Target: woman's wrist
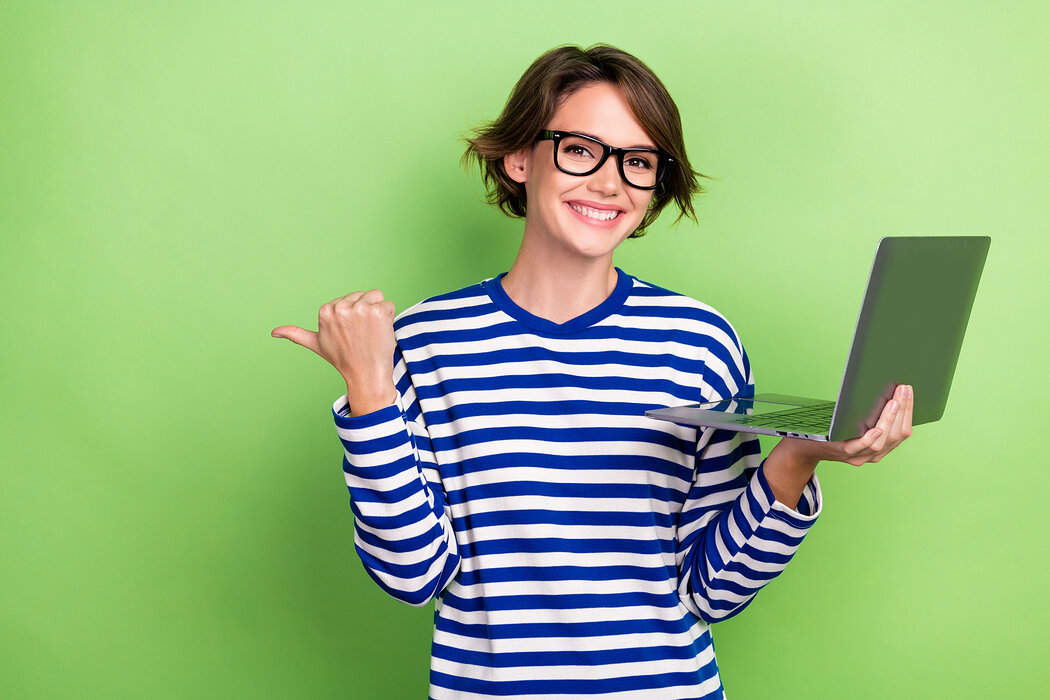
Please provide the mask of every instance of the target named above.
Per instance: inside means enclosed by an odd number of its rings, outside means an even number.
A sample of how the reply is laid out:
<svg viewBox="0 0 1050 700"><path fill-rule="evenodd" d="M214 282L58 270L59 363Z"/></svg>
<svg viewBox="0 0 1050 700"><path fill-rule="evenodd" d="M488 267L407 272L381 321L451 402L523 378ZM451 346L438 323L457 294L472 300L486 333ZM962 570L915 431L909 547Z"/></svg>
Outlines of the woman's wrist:
<svg viewBox="0 0 1050 700"><path fill-rule="evenodd" d="M392 382L388 380L387 384L378 384L371 386L362 386L358 383L347 382L347 395L351 416L361 416L382 409L396 402L397 395L396 390Z"/></svg>
<svg viewBox="0 0 1050 700"><path fill-rule="evenodd" d="M796 509L804 489L812 478L820 459L816 451L809 449L808 441L792 438L784 438L773 449L763 464L764 475L777 501L792 509Z"/></svg>

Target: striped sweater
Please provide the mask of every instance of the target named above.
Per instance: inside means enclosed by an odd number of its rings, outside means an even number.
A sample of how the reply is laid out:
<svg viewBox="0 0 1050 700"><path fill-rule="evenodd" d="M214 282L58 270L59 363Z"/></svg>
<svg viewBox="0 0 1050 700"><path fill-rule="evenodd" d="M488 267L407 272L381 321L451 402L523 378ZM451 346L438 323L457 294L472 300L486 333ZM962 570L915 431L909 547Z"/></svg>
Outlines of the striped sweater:
<svg viewBox="0 0 1050 700"><path fill-rule="evenodd" d="M499 277L420 303L397 318L396 404L363 416L350 417L345 395L333 407L337 431L345 449L343 466L355 520L355 544L367 572L391 596L415 606L436 599L430 682L431 698L536 698L589 696L654 699L723 697L708 624L736 615L785 567L820 510L819 485L812 479L795 511L776 502L761 469L757 438L647 419L646 408L720 399L754 390L749 363L733 328L713 308L640 281L618 270L617 288L602 305L561 325L529 314L505 295Z"/></svg>

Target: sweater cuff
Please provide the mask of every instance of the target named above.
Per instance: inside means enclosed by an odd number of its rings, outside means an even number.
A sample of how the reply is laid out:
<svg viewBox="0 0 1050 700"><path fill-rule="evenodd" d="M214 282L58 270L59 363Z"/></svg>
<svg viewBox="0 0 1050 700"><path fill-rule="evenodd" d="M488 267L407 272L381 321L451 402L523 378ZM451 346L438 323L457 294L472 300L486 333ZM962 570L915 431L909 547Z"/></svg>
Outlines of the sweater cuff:
<svg viewBox="0 0 1050 700"><path fill-rule="evenodd" d="M333 403L333 414L337 433L346 453L344 457L344 469L350 486L350 476L368 474L370 479L374 479L398 474L406 468L406 464L414 464L414 449L412 439L399 404L393 404L362 416L349 416L345 394Z"/></svg>
<svg viewBox="0 0 1050 700"><path fill-rule="evenodd" d="M351 416L348 397L345 393L333 403L332 411L337 427L347 429L368 428L388 421L403 415L397 402L362 416Z"/></svg>
<svg viewBox="0 0 1050 700"><path fill-rule="evenodd" d="M793 509L777 501L764 474L764 461L752 479L754 485L761 490L770 506L769 514L794 528L801 529L809 529L822 511L822 496L818 480L815 473L804 487L797 507Z"/></svg>

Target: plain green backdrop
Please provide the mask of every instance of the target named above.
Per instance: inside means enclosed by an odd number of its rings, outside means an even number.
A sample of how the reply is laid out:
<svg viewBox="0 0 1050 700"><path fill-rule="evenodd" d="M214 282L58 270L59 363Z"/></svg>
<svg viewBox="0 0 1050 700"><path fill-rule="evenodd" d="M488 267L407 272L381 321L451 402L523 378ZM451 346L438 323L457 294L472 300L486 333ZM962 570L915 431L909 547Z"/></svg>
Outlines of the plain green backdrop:
<svg viewBox="0 0 1050 700"><path fill-rule="evenodd" d="M879 465L820 467L826 510L789 568L739 617L714 627L724 681L731 698L1044 697L1048 686L1050 555L1043 512L1050 490L1046 456L1050 149L1050 5L1044 2L569 2L507 3L72 2L0 3L0 389L0 695L7 697L282 697L424 698L431 614L386 599L358 562L329 404L342 392L336 372L306 350L268 337L272 326L291 323L314 327L318 305L355 289L381 287L398 307L505 271L516 249L521 226L482 203L479 177L458 165L466 131L497 114L516 79L534 57L557 44L609 42L640 55L663 78L682 111L690 158L711 179L698 203L699 225L660 220L646 238L624 244L616 263L641 278L698 297L725 312L745 340L760 387L834 395L876 241L883 235L992 235L993 242L946 413Z"/></svg>

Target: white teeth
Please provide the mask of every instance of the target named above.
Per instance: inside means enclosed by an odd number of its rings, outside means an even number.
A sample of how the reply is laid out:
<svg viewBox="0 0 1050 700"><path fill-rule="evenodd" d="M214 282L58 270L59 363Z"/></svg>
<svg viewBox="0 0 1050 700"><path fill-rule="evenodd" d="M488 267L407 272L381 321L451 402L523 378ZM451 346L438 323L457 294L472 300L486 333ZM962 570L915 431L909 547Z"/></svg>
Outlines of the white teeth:
<svg viewBox="0 0 1050 700"><path fill-rule="evenodd" d="M570 208L579 213L588 217L603 221L614 219L621 213L617 210L601 210L588 207L574 203L569 203Z"/></svg>

